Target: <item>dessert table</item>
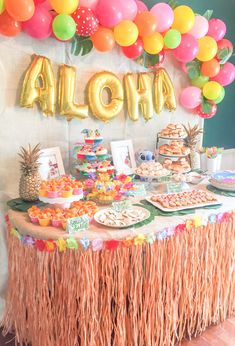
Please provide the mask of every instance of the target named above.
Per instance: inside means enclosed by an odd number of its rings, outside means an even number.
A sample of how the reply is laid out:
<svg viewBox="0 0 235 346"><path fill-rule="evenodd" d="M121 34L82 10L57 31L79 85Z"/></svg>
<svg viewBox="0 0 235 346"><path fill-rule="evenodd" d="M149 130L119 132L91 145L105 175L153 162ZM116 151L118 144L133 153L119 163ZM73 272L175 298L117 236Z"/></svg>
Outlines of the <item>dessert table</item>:
<svg viewBox="0 0 235 346"><path fill-rule="evenodd" d="M5 331L14 330L19 342L31 342L32 346L76 345L103 346L116 345L141 346L174 345L185 337L190 337L199 334L208 326L222 321L235 312L235 201L234 197L218 196L223 205L216 209L197 209L185 215L157 216L150 222L140 227L119 230L109 229L92 222L89 230L71 235L61 230L50 227L45 228L29 223L27 214L10 210L6 218L8 230L9 278L6 309L3 325ZM205 189L206 185L201 185L196 188Z"/></svg>

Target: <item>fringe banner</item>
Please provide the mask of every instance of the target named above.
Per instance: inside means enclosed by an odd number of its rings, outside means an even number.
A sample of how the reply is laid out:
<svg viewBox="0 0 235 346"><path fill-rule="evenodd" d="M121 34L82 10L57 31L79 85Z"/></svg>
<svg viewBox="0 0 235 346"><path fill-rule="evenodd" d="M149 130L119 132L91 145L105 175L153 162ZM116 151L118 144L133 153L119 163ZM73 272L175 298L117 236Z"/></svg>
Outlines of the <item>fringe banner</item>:
<svg viewBox="0 0 235 346"><path fill-rule="evenodd" d="M58 249L51 253L37 251L36 247L24 246L15 236L9 236L8 242L9 256L9 275L7 300L5 316L3 323L5 333L14 330L17 339L20 343L29 342L34 346L158 346L168 346L176 344L185 337L196 336L205 330L208 325L220 323L235 312L235 218L187 232L151 244L119 248L115 251L105 250L94 252L91 248L86 251L68 250L59 254Z"/></svg>

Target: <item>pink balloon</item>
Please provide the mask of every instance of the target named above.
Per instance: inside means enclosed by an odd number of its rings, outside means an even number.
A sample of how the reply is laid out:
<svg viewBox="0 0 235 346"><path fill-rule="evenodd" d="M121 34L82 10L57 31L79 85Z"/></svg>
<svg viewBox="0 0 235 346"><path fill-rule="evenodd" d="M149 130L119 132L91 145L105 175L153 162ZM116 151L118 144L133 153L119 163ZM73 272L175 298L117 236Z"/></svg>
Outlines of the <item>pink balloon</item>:
<svg viewBox="0 0 235 346"><path fill-rule="evenodd" d="M108 28L111 28L115 26L123 20L123 16L122 7L120 4L119 0L99 0L96 10L96 14L101 25Z"/></svg>
<svg viewBox="0 0 235 346"><path fill-rule="evenodd" d="M164 3L159 3L155 5L154 5L150 11L153 15L154 14L157 19L157 31L159 32L163 32L169 29L171 26L174 20L174 13L172 9L168 4Z"/></svg>
<svg viewBox="0 0 235 346"><path fill-rule="evenodd" d="M188 87L183 90L182 91L180 97L180 102L182 106L188 109L193 109L197 107L201 104L201 97L202 99L201 89L196 87L191 86L189 87Z"/></svg>
<svg viewBox="0 0 235 346"><path fill-rule="evenodd" d="M22 23L22 27L23 29L28 35L38 39L45 39L47 38L51 35L52 31L52 23L53 17L48 10L44 7L40 5L35 7L35 11L33 17L29 19L29 20Z"/></svg>
<svg viewBox="0 0 235 346"><path fill-rule="evenodd" d="M44 0L34 0L35 5L41 4L42 3L46 1Z"/></svg>
<svg viewBox="0 0 235 346"><path fill-rule="evenodd" d="M208 20L205 17L198 15L195 18L195 23L193 27L189 33L191 35L197 39L204 37L208 32L209 26Z"/></svg>
<svg viewBox="0 0 235 346"><path fill-rule="evenodd" d="M80 0L79 3L79 7L84 7L89 8L94 11L95 11L96 8L99 0Z"/></svg>
<svg viewBox="0 0 235 346"><path fill-rule="evenodd" d="M173 53L178 60L182 62L189 62L191 61L197 56L199 48L198 42L192 35L188 34L187 34L182 35L182 36L180 45L175 49L174 48Z"/></svg>
<svg viewBox="0 0 235 346"><path fill-rule="evenodd" d="M208 35L212 37L217 41L218 41L222 40L226 33L227 27L226 29L226 25L222 20L215 18L209 20L209 26Z"/></svg>
<svg viewBox="0 0 235 346"><path fill-rule="evenodd" d="M148 8L144 2L139 0L136 0L137 8L138 13L144 12L149 10L148 9Z"/></svg>
<svg viewBox="0 0 235 346"><path fill-rule="evenodd" d="M232 63L228 62L225 63L225 64L221 66L221 69L219 73L216 77L212 78L211 80L215 81L219 83L223 86L226 86L232 83L235 79L235 67Z"/></svg>
<svg viewBox="0 0 235 346"><path fill-rule="evenodd" d="M119 0L120 5L122 10L123 15L123 19L128 20L134 20L137 14L138 8L137 10L137 5L135 1L136 0Z"/></svg>

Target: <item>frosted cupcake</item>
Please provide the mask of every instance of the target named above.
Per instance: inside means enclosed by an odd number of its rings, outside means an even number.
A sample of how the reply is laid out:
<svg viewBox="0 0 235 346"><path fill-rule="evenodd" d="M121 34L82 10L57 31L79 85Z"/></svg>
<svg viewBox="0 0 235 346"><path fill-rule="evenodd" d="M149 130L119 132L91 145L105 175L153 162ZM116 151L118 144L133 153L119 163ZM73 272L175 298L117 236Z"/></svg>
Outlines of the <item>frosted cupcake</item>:
<svg viewBox="0 0 235 346"><path fill-rule="evenodd" d="M107 149L102 146L98 146L96 149L96 155L99 160L103 160L107 157L107 153L108 153Z"/></svg>
<svg viewBox="0 0 235 346"><path fill-rule="evenodd" d="M103 140L103 138L100 134L98 130L92 131L93 130L89 130L88 132L87 130L87 135L84 139L86 144L92 145L96 145L100 144Z"/></svg>

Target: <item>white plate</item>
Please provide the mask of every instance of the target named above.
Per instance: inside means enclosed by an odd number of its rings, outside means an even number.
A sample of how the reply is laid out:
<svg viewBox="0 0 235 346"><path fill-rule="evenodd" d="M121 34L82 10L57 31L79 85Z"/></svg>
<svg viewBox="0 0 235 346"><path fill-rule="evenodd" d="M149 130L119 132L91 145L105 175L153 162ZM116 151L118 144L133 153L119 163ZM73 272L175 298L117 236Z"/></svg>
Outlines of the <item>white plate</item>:
<svg viewBox="0 0 235 346"><path fill-rule="evenodd" d="M214 206L222 204L218 199L216 202L211 202L199 204L197 204L190 206L186 207L184 206L176 208L167 208L163 207L160 203L152 201L151 198L152 196L146 198L147 201L159 209L165 212L172 212L185 210L192 209L201 208L207 206ZM170 194L157 194L160 196L168 195ZM153 195L156 196L158 195Z"/></svg>
<svg viewBox="0 0 235 346"><path fill-rule="evenodd" d="M145 212L145 214L143 218L142 219L135 222L133 222L124 226L108 225L107 224L100 221L99 219L100 215L104 214L104 212L106 212L110 210L112 210L112 208L103 209L97 212L94 216L94 220L98 223L109 228L126 228L134 225L144 221L150 217L150 212L144 208L135 206L134 206L129 209L134 210L140 210Z"/></svg>
<svg viewBox="0 0 235 346"><path fill-rule="evenodd" d="M63 205L64 208L69 208L71 203L77 201L81 200L83 198L83 194L79 194L81 195L73 195L72 197L68 198L64 198L60 197L56 198L38 197L40 198L38 199L46 204L59 205Z"/></svg>
<svg viewBox="0 0 235 346"><path fill-rule="evenodd" d="M173 155L161 154L159 151L159 155L163 157L166 157L171 158L169 157L177 158L181 158L189 156L190 153L183 155Z"/></svg>

